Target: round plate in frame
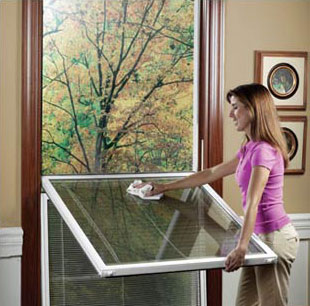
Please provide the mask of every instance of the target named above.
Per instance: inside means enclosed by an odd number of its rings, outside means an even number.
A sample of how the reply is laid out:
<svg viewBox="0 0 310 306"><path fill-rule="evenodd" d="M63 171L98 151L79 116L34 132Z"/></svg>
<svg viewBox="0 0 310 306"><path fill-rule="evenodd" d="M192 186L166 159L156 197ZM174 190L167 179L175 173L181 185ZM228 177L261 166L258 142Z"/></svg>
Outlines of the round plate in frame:
<svg viewBox="0 0 310 306"><path fill-rule="evenodd" d="M267 78L267 84L270 91L276 98L281 99L287 99L293 96L296 92L298 88L299 84L299 79L298 74L295 68L291 65L287 63L279 63L271 68Z"/></svg>
<svg viewBox="0 0 310 306"><path fill-rule="evenodd" d="M295 156L298 150L298 140L296 134L290 129L286 127L282 127L282 132L286 141L288 150L288 154L289 160L292 160Z"/></svg>

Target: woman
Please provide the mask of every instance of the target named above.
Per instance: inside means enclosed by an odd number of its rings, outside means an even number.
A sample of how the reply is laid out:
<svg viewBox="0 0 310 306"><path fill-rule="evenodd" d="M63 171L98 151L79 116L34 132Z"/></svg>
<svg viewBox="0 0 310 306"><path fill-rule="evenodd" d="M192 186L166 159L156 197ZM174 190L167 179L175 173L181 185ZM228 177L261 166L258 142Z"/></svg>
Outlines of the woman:
<svg viewBox="0 0 310 306"><path fill-rule="evenodd" d="M288 158L286 144L281 131L276 110L270 92L261 84L247 84L228 91L227 98L232 107L230 115L235 124L237 131L244 132L246 137L246 142L232 160L194 174L180 180L165 184L147 183L152 184L153 188L149 195L153 195L174 189L194 187L209 183L226 176L234 173L242 194L244 214L244 221L238 245L227 257L225 264L225 270L229 272L237 270L243 264L251 234L255 232L278 256L278 263L271 265L243 268L241 274L236 305L252 306L250 305L273 306L288 305L288 288L291 265L295 259L299 243L298 236L284 209L282 197L283 191L284 170L288 163Z"/></svg>

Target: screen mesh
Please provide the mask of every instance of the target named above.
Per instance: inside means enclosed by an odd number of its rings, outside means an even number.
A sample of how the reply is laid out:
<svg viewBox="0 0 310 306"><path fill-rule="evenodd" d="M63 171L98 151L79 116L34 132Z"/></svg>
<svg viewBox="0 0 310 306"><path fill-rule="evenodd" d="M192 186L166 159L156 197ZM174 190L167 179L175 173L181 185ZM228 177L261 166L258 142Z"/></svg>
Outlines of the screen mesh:
<svg viewBox="0 0 310 306"><path fill-rule="evenodd" d="M238 242L241 227L208 192L201 188L168 191L163 198L158 201L143 200L138 197L128 194L126 190L132 180L119 178L118 179L52 180L53 186L75 219L106 265L133 263L138 263L201 258L224 258L235 248ZM260 254L261 250L251 240L248 250L248 254Z"/></svg>

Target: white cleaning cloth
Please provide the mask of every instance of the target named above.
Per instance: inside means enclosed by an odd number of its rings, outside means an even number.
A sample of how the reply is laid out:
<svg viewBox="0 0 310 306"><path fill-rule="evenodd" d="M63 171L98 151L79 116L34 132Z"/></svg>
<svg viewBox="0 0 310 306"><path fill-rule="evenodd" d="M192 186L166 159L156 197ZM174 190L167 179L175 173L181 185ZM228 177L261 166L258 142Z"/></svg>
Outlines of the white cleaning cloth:
<svg viewBox="0 0 310 306"><path fill-rule="evenodd" d="M163 195L162 193L160 194L155 195L151 196L145 196L146 193L152 190L153 187L149 184L147 184L141 188L137 188L133 186L143 183L142 182L141 180L135 180L134 182L130 184L131 185L127 188L127 192L133 195L139 196L141 199L152 200L160 200Z"/></svg>

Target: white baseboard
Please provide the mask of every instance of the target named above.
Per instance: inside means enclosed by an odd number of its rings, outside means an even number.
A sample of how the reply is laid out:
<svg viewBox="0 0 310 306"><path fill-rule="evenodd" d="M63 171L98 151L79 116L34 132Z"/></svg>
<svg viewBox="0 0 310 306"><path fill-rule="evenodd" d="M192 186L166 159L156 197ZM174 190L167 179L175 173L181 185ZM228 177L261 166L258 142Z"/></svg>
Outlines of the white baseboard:
<svg viewBox="0 0 310 306"><path fill-rule="evenodd" d="M23 234L23 230L19 227L10 227L6 228L0 228L0 258L14 257L23 255L22 254Z"/></svg>

